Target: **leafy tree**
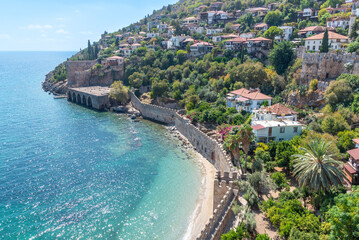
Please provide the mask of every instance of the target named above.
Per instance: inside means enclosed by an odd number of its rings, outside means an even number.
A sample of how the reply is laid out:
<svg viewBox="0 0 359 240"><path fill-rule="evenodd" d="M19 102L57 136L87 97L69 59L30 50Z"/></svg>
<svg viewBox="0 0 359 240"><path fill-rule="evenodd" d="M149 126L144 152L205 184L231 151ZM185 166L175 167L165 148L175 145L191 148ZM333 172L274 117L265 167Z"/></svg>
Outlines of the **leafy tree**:
<svg viewBox="0 0 359 240"><path fill-rule="evenodd" d="M245 228L244 224L243 224L241 225L240 225L236 228L231 230L227 233L222 235L221 238L221 240L242 240L246 239L250 237L248 233L244 230Z"/></svg>
<svg viewBox="0 0 359 240"><path fill-rule="evenodd" d="M334 109L340 104L347 106L352 103L353 99L353 92L351 87L347 81L343 79L342 79L338 81L332 81L327 89L326 88L325 95L325 99L326 103L331 105Z"/></svg>
<svg viewBox="0 0 359 240"><path fill-rule="evenodd" d="M359 51L358 52L359 48L359 43L358 41L354 41L354 42L349 43L349 45L348 45L346 50L348 53L352 53L354 52L358 53Z"/></svg>
<svg viewBox="0 0 359 240"><path fill-rule="evenodd" d="M121 81L116 81L111 85L111 89L109 94L109 98L117 103L124 104L125 104L128 102L129 98L128 88L126 86L125 87Z"/></svg>
<svg viewBox="0 0 359 240"><path fill-rule="evenodd" d="M344 172L338 167L342 164L337 160L339 155L333 150L332 143L317 139L314 140L314 141L307 144L305 146L300 148L301 153L294 155L294 175L297 179L301 187L308 187L310 190L318 192L325 191L329 191L332 186L338 186L342 185L342 181L344 177Z"/></svg>
<svg viewBox="0 0 359 240"><path fill-rule="evenodd" d="M274 67L278 74L284 74L288 68L293 62L295 59L295 54L292 48L292 44L288 41L284 41L276 45L272 51L270 52L269 59L270 62Z"/></svg>
<svg viewBox="0 0 359 240"><path fill-rule="evenodd" d="M327 53L329 50L329 41L328 34L328 30L327 28L323 36L322 43L320 48L320 52L323 53Z"/></svg>
<svg viewBox="0 0 359 240"><path fill-rule="evenodd" d="M349 130L350 128L350 127L343 117L343 116L338 113L334 113L334 114L327 115L322 122L321 128L323 132L329 133L333 135L335 135L342 131Z"/></svg>
<svg viewBox="0 0 359 240"><path fill-rule="evenodd" d="M187 59L187 51L182 50L178 50L176 54L176 56L179 62L179 64L183 64Z"/></svg>
<svg viewBox="0 0 359 240"><path fill-rule="evenodd" d="M234 162L235 160L237 162L237 166L240 166L242 173L243 171L243 169L240 160L240 147L241 139L238 133L237 135L237 132L239 131L235 132L231 131L228 137L225 139L224 146L227 150L231 152L234 158Z"/></svg>
<svg viewBox="0 0 359 240"><path fill-rule="evenodd" d="M279 26L281 23L282 19L282 15L280 11L276 10L277 11L269 11L266 15L264 19L264 21L267 25L271 27L272 26Z"/></svg>
<svg viewBox="0 0 359 240"><path fill-rule="evenodd" d="M266 191L267 190L271 190L275 188L275 187L271 181L270 178L268 178L265 172L256 172L248 176L248 181L257 193L259 195Z"/></svg>
<svg viewBox="0 0 359 240"><path fill-rule="evenodd" d="M330 224L330 235L331 239L335 239L352 240L359 238L359 192L358 188L354 188L352 193L341 194L335 198L335 204L327 213L327 218Z"/></svg>
<svg viewBox="0 0 359 240"><path fill-rule="evenodd" d="M271 238L267 235L269 234L264 233L266 234L258 234L257 233L256 240L271 240Z"/></svg>
<svg viewBox="0 0 359 240"><path fill-rule="evenodd" d="M338 133L338 137L337 146L342 153L344 153L349 150L354 148L355 146L355 145L352 140L359 137L359 133L355 131L346 130Z"/></svg>
<svg viewBox="0 0 359 240"><path fill-rule="evenodd" d="M151 98L156 99L156 98L164 96L167 91L168 91L169 87L169 85L167 81L163 80L157 80L152 83L152 87Z"/></svg>
<svg viewBox="0 0 359 240"><path fill-rule="evenodd" d="M283 34L283 30L275 26L271 26L269 29L264 32L263 36L266 38L268 38L272 40L272 45L273 43L273 42L276 36L282 36Z"/></svg>

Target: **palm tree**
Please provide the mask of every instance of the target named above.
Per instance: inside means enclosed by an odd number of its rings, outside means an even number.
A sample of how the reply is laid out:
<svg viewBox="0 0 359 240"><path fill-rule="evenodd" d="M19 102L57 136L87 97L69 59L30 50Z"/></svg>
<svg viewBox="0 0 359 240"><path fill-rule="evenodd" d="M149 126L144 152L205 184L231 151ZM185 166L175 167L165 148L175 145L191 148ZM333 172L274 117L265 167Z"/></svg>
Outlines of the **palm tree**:
<svg viewBox="0 0 359 240"><path fill-rule="evenodd" d="M243 173L243 169L240 160L240 139L238 134L233 134L233 128L230 133L226 139L225 138L224 147L233 154L234 161L237 161L237 166L241 167L240 168ZM236 128L238 127L233 127Z"/></svg>
<svg viewBox="0 0 359 240"><path fill-rule="evenodd" d="M244 170L245 170L244 174L247 170L247 159L250 145L254 140L255 137L253 131L252 127L248 124L247 123L243 125L242 125L238 132L241 144L241 146L245 154L245 165Z"/></svg>
<svg viewBox="0 0 359 240"><path fill-rule="evenodd" d="M321 139L316 138L311 142L307 143L304 147L298 149L303 153L294 155L294 175L297 179L301 187L308 187L310 190L320 192L324 191L328 191L333 186L337 186L342 185L342 181L345 176L342 170L338 168L341 164L338 160L338 154L332 146L331 142L324 141Z"/></svg>

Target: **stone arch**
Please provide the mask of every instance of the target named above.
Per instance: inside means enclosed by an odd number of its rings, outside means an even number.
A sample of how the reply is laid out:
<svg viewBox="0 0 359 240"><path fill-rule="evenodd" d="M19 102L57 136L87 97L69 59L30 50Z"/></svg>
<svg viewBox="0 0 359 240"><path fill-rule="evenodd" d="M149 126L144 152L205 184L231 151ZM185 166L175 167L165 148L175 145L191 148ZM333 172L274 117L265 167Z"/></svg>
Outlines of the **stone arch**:
<svg viewBox="0 0 359 240"><path fill-rule="evenodd" d="M86 106L87 106L87 103L85 95L83 95L82 98L82 104Z"/></svg>
<svg viewBox="0 0 359 240"><path fill-rule="evenodd" d="M89 95L87 102L87 106L91 108L92 108L92 100L90 96Z"/></svg>
<svg viewBox="0 0 359 240"><path fill-rule="evenodd" d="M80 94L77 94L77 103L80 104L81 104L81 98Z"/></svg>
<svg viewBox="0 0 359 240"><path fill-rule="evenodd" d="M76 95L73 91L72 96L72 101L76 103Z"/></svg>
<svg viewBox="0 0 359 240"><path fill-rule="evenodd" d="M70 91L68 91L67 96L68 101L72 101L72 96Z"/></svg>

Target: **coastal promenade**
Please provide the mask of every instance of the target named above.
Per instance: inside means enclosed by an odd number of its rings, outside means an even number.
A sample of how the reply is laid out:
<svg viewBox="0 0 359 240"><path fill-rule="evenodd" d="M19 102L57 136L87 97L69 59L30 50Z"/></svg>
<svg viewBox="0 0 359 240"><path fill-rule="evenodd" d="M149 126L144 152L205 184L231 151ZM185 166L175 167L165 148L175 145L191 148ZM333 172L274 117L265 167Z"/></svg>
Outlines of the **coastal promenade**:
<svg viewBox="0 0 359 240"><path fill-rule="evenodd" d="M239 173L235 169L230 158L224 149L222 145L189 122L189 120L181 116L176 110L153 105L141 102L135 95L133 92L130 92L132 106L138 110L144 118L165 124L174 125L179 132L190 142L197 152L198 152L216 168L217 172L213 185L213 211L212 215L206 224L202 228L201 232L197 233L196 238L198 240L213 240L221 239L220 238L233 214L231 209L238 196L238 186L233 182L240 180Z"/></svg>

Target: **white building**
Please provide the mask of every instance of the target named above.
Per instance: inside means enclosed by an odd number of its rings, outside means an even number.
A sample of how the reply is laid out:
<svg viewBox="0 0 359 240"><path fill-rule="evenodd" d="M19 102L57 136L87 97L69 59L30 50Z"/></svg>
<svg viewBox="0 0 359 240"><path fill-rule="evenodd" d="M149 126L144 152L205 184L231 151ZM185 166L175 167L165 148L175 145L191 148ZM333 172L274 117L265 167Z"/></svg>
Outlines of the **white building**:
<svg viewBox="0 0 359 240"><path fill-rule="evenodd" d="M295 136L301 134L302 130L302 125L297 121L278 119L280 120L258 120L252 121L252 128L257 142L262 142L267 143L271 141L282 141L291 140Z"/></svg>
<svg viewBox="0 0 359 240"><path fill-rule="evenodd" d="M339 17L334 18L329 20L328 18L327 23L327 27L331 27L336 28L340 27L346 29L349 25L349 18Z"/></svg>
<svg viewBox="0 0 359 240"><path fill-rule="evenodd" d="M343 50L345 49L345 45L349 43L349 38L346 36L341 35L331 31L328 31L328 33L329 45L332 50ZM316 35L305 39L305 47L307 51L320 51L320 45L321 47L323 37L325 33L321 33Z"/></svg>
<svg viewBox="0 0 359 240"><path fill-rule="evenodd" d="M229 94L228 93L226 98L227 102L227 107L235 107L239 112L243 110L248 112L252 112L252 111L257 109L266 101L270 107L271 103L272 97L268 96L264 94L260 93L259 89L249 90L248 90L244 88L233 91L232 90Z"/></svg>
<svg viewBox="0 0 359 240"><path fill-rule="evenodd" d="M155 38L159 36L161 34L157 33L148 33L147 32L146 37L151 38Z"/></svg>
<svg viewBox="0 0 359 240"><path fill-rule="evenodd" d="M280 36L280 40L289 41L290 38L293 34L294 27L292 26L280 26L282 27L278 27L283 30L283 34L284 35ZM277 37L276 38L277 40Z"/></svg>
<svg viewBox="0 0 359 240"><path fill-rule="evenodd" d="M215 29L207 29L206 31L206 35L209 36L214 35L220 33L224 32L223 31L223 29L221 28L217 28Z"/></svg>
<svg viewBox="0 0 359 240"><path fill-rule="evenodd" d="M304 9L303 10L303 17L309 17L313 16L313 10L310 8L306 8Z"/></svg>

